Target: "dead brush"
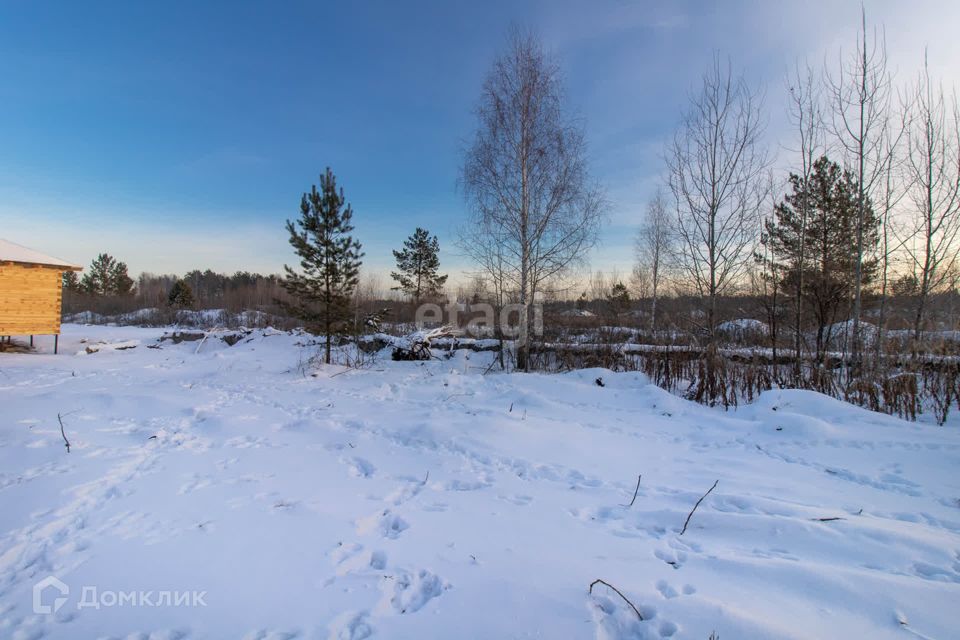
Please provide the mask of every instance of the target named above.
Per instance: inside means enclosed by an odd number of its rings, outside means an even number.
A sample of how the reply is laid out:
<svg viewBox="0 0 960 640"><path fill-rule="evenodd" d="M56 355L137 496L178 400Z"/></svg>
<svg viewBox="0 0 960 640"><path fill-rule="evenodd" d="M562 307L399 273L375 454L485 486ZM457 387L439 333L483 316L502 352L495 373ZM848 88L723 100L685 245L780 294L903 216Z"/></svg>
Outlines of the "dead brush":
<svg viewBox="0 0 960 640"><path fill-rule="evenodd" d="M882 405L881 385L874 379L866 377L857 377L850 381L844 391L844 400L853 404L879 412Z"/></svg>
<svg viewBox="0 0 960 640"><path fill-rule="evenodd" d="M689 354L685 352L668 350L655 350L642 355L639 362L639 370L643 371L657 386L671 392L676 392L684 381L693 379L694 373L690 366L692 361Z"/></svg>
<svg viewBox="0 0 960 640"><path fill-rule="evenodd" d="M882 390L884 409L889 414L896 414L902 418L915 421L920 410L920 397L916 375L912 373L900 373L886 378L882 384Z"/></svg>
<svg viewBox="0 0 960 640"><path fill-rule="evenodd" d="M731 383L727 361L719 352L716 343L711 343L704 351L698 363L696 376L691 383L687 393L687 397L697 402L711 407L720 405L726 408L737 405L736 387Z"/></svg>
<svg viewBox="0 0 960 640"><path fill-rule="evenodd" d="M809 373L806 379L806 388L834 397L838 397L838 385L833 370L826 367L820 364L814 364L809 369Z"/></svg>
<svg viewBox="0 0 960 640"><path fill-rule="evenodd" d="M740 391L740 397L747 402L751 402L763 392L772 389L774 385L774 365L769 365L764 362L755 354L750 362L742 363L735 367L735 375L737 379L737 386Z"/></svg>
<svg viewBox="0 0 960 640"><path fill-rule="evenodd" d="M923 394L931 408L935 419L938 425L944 425L947 419L952 405L956 401L960 409L960 364L953 362L944 362L939 366L927 366L922 369L922 384Z"/></svg>

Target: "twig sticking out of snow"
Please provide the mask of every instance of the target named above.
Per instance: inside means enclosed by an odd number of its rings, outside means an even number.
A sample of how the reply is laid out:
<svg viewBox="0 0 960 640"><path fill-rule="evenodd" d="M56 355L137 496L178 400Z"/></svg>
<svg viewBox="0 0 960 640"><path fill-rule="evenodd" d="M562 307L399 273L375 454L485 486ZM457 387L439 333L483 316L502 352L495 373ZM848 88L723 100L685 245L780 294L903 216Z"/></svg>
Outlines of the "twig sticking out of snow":
<svg viewBox="0 0 960 640"><path fill-rule="evenodd" d="M67 453L71 452L70 451L70 444L65 434L64 426L62 420L61 414L58 412L58 421L60 425L61 431L62 436L64 440Z"/></svg>
<svg viewBox="0 0 960 640"><path fill-rule="evenodd" d="M932 638L917 631L912 628L907 620L905 615L899 612L895 612L895 617L898 623L900 624L902 629L923 640L933 640Z"/></svg>
<svg viewBox="0 0 960 640"><path fill-rule="evenodd" d="M845 520L845 518L841 517L821 517L819 518L812 518L812 520L820 522L828 522L841 520Z"/></svg>
<svg viewBox="0 0 960 640"><path fill-rule="evenodd" d="M588 592L591 595L593 589L596 584L602 584L613 590L615 592L635 611L640 621L644 621L644 618L637 608L626 596L615 587L609 583L601 579L596 579L590 584Z"/></svg>
<svg viewBox="0 0 960 640"><path fill-rule="evenodd" d="M638 477L637 485L632 499L630 503L625 505L620 505L628 508L632 507L637 497L642 476L641 473Z"/></svg>
<svg viewBox="0 0 960 640"><path fill-rule="evenodd" d="M688 515L684 524L682 530L679 535L683 535L687 529L687 528L692 516L701 503L716 487L719 481L718 479L713 485L696 503L693 508Z"/></svg>

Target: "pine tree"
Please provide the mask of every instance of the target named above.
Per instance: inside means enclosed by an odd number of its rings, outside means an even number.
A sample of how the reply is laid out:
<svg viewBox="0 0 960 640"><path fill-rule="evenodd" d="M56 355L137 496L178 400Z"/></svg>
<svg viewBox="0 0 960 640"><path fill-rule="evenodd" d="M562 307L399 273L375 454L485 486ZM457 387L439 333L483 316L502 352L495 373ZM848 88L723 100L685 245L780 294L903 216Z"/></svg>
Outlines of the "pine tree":
<svg viewBox="0 0 960 640"><path fill-rule="evenodd" d="M102 252L92 263L80 282L81 289L87 293L100 296L115 295L126 295L131 292L134 284L133 280L129 277L126 264L117 260L108 254Z"/></svg>
<svg viewBox="0 0 960 640"><path fill-rule="evenodd" d="M612 316L615 323L619 323L621 315L629 311L631 304L630 296L627 288L622 282L618 282L612 286L607 298L607 302Z"/></svg>
<svg viewBox="0 0 960 640"><path fill-rule="evenodd" d="M838 314L852 304L857 282L859 196L856 176L823 156L814 163L813 171L806 185L800 176L793 174L789 178L792 191L774 209L774 219L765 224L771 249L778 263L775 268L782 273L782 284L785 291L795 290L799 273L803 270L802 296L811 307L817 323L817 356L821 358L830 340L829 326L838 320ZM879 220L868 197L864 206L862 243L864 259L861 264L861 282L866 286L876 276L878 261L870 256L875 252L879 242ZM800 208L805 200L807 209L806 225L801 239L802 222Z"/></svg>
<svg viewBox="0 0 960 640"><path fill-rule="evenodd" d="M76 292L80 290L80 280L76 272L71 270L68 270L63 273L62 279L63 289L72 292Z"/></svg>
<svg viewBox="0 0 960 640"><path fill-rule="evenodd" d="M117 261L114 265L110 272L111 290L112 294L121 296L130 294L133 290L134 282L129 276L127 267L125 263Z"/></svg>
<svg viewBox="0 0 960 640"><path fill-rule="evenodd" d="M400 284L392 290L400 290L411 296L417 305L422 298L438 295L449 276L439 274L439 244L436 236L431 237L427 230L417 227L413 235L404 241L404 248L399 251L393 251L397 264L398 272L391 272L391 277Z"/></svg>
<svg viewBox="0 0 960 640"><path fill-rule="evenodd" d="M586 291L584 291L575 303L577 310L582 311L586 311L588 306L588 300Z"/></svg>
<svg viewBox="0 0 960 640"><path fill-rule="evenodd" d="M286 226L290 236L290 243L299 257L302 274L285 265L286 277L283 282L284 287L297 302L287 309L306 323L310 330L320 329L325 336L325 363L331 362L331 336L350 318L350 298L358 283L362 254L360 243L352 237L352 207L345 202L343 190L337 190L334 174L328 167L325 174L320 176L320 192L314 184L310 193L304 193L301 202L301 217L296 223L288 220Z"/></svg>
<svg viewBox="0 0 960 640"><path fill-rule="evenodd" d="M192 290L188 283L184 280L177 278L173 284L168 296L168 304L172 307L184 309L193 307L195 302Z"/></svg>

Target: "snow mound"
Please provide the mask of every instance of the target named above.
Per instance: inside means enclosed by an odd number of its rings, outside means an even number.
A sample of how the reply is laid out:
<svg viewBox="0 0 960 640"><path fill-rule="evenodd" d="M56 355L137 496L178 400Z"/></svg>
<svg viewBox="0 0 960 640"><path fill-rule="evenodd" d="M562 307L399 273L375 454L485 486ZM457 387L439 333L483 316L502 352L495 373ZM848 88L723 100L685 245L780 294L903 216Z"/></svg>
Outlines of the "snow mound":
<svg viewBox="0 0 960 640"><path fill-rule="evenodd" d="M741 340L748 337L760 337L769 335L769 328L767 324L759 320L747 318L742 318L722 322L717 325L717 331L734 339Z"/></svg>

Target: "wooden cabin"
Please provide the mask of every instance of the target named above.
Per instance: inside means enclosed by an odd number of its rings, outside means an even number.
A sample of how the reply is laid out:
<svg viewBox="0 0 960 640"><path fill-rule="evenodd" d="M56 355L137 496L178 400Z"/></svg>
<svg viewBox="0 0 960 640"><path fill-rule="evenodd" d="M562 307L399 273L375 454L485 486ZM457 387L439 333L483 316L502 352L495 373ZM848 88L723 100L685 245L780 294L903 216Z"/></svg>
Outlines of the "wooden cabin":
<svg viewBox="0 0 960 640"><path fill-rule="evenodd" d="M35 335L54 335L54 353L57 349L61 322L62 276L65 271L82 271L81 267L5 240L0 239L0 336L9 340L12 335L30 336L31 346Z"/></svg>

